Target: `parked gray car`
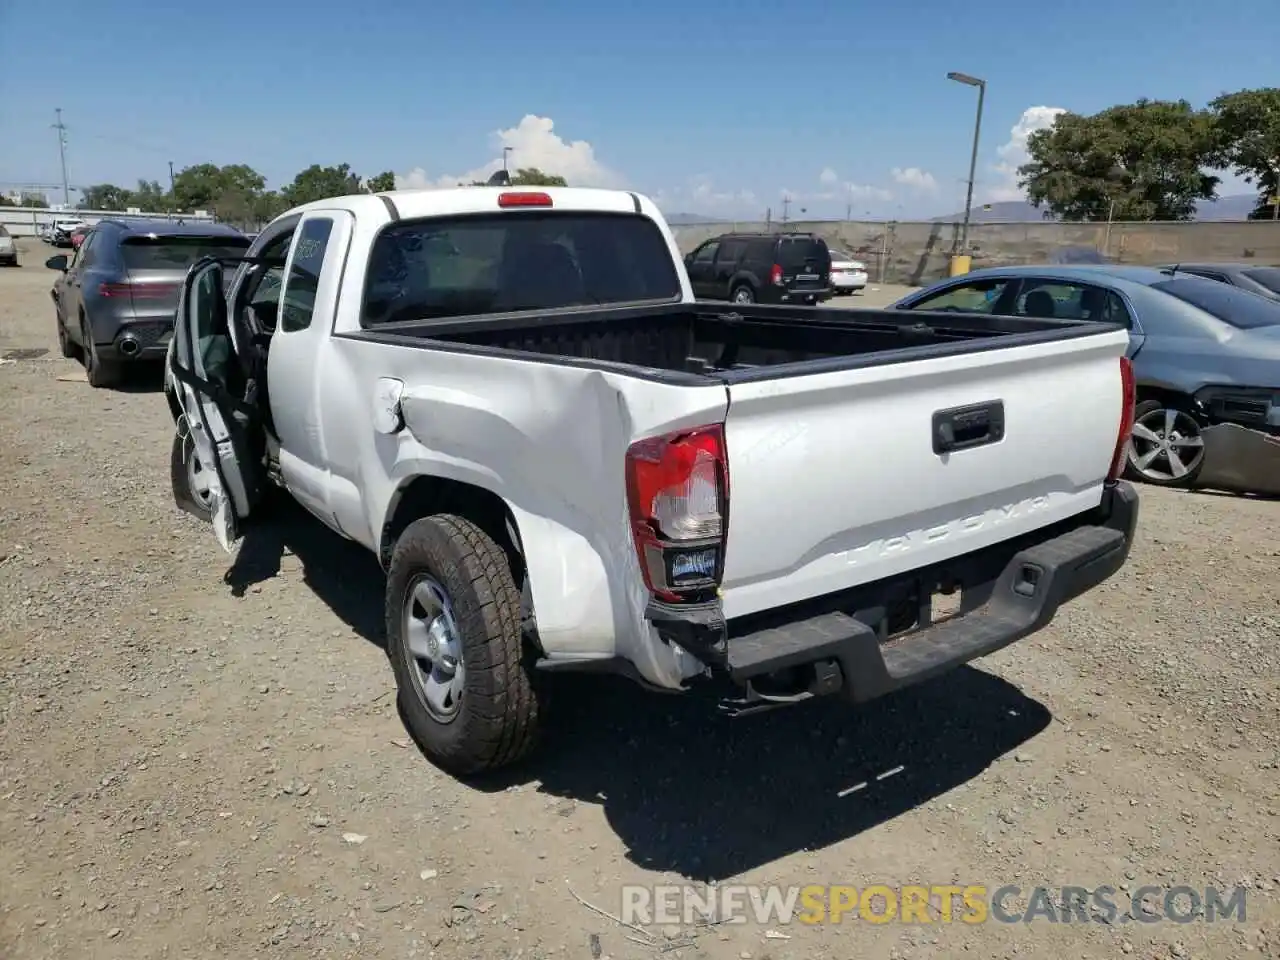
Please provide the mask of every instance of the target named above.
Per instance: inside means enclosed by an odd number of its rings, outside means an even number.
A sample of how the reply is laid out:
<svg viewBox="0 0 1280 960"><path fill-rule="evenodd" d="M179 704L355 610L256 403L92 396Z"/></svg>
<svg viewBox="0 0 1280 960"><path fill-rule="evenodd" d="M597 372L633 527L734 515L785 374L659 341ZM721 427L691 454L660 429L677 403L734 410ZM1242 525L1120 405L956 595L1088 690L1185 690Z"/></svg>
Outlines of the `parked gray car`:
<svg viewBox="0 0 1280 960"><path fill-rule="evenodd" d="M45 265L62 273L50 291L55 307L59 346L64 357L80 356L90 383L95 387L110 386L119 380L126 364L164 357L171 333L181 287L191 264L206 256L241 257L250 242L241 232L221 224L157 220L105 219L96 224L73 254L54 256Z"/></svg>
<svg viewBox="0 0 1280 960"><path fill-rule="evenodd" d="M981 269L916 292L893 304L891 309L952 311L984 315L1098 320L1127 326L1138 398L1127 472L1132 478L1163 486L1204 486L1280 493L1280 303L1224 283L1166 269L1112 265L1033 266Z"/></svg>
<svg viewBox="0 0 1280 960"><path fill-rule="evenodd" d="M1230 284L1276 301L1280 301L1280 267L1244 262L1246 263L1181 263L1160 267L1178 273L1191 274Z"/></svg>

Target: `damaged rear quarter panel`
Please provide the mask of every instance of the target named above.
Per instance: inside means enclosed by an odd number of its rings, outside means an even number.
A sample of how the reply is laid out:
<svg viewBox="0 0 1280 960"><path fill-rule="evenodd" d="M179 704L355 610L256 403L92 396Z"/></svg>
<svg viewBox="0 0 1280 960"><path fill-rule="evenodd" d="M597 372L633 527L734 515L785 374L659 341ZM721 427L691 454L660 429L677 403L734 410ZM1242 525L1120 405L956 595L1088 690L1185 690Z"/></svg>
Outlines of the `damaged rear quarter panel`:
<svg viewBox="0 0 1280 960"><path fill-rule="evenodd" d="M346 339L339 346L369 397L379 376L404 380L402 407L406 428L393 437L363 430L358 488L364 491L369 530L380 530L400 486L423 474L477 485L502 497L515 519L529 575L540 639L549 656L626 656L651 680L669 687L678 681L676 664L652 635L643 613L646 595L629 527L625 487L625 452L634 440L690 426L724 421L728 397L724 385L678 386L575 365Z"/></svg>

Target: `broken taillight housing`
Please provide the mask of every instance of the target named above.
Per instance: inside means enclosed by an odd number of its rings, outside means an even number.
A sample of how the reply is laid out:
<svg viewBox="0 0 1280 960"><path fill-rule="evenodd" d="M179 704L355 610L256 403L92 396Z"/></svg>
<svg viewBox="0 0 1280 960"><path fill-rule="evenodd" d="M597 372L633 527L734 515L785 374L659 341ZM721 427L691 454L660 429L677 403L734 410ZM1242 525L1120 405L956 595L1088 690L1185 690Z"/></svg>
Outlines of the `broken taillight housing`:
<svg viewBox="0 0 1280 960"><path fill-rule="evenodd" d="M626 454L627 493L632 533L645 584L656 597L668 602L679 602L716 589L722 577L728 506L728 471L723 425L713 424L643 439L631 445Z"/></svg>

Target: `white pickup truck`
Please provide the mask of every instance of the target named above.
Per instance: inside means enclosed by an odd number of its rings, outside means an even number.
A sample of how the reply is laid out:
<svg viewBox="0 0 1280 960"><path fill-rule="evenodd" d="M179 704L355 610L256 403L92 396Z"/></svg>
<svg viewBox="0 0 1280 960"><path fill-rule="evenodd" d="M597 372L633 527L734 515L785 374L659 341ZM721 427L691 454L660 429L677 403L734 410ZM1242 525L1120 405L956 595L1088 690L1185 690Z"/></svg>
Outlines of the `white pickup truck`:
<svg viewBox="0 0 1280 960"><path fill-rule="evenodd" d="M650 199L624 191L474 187L350 196L312 203L284 214L262 230L243 261L197 263L185 282L165 379L176 430L172 460L175 500L211 523L226 549L275 502L262 493L275 482L331 529L375 552L386 572L386 643L409 730L434 762L461 777L518 760L534 745L546 671L615 671L662 690L725 686L722 708L735 714L839 692L856 703L905 687L992 652L1046 625L1060 605L1113 575L1127 559L1139 508L1134 488L1120 481L1134 401L1125 330L1104 323L957 314L696 303L670 230Z"/></svg>

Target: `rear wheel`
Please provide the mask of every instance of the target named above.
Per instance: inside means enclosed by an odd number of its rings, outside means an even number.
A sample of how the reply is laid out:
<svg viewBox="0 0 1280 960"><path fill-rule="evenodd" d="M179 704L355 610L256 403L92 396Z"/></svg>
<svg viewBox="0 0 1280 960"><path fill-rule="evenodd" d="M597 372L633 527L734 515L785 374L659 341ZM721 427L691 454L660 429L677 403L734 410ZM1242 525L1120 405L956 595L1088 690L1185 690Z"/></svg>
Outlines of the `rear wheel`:
<svg viewBox="0 0 1280 960"><path fill-rule="evenodd" d="M1175 401L1147 400L1137 405L1134 414L1134 426L1127 454L1127 473L1130 478L1154 485L1172 487L1187 487L1194 482L1203 467L1204 446L1199 419Z"/></svg>
<svg viewBox="0 0 1280 960"><path fill-rule="evenodd" d="M401 713L413 738L432 761L453 775L466 776L512 764L527 755L536 744L542 705L523 646L521 599L504 550L471 521L455 515L437 515L412 522L398 539L389 567L385 605L387 649L396 679Z"/></svg>
<svg viewBox="0 0 1280 960"><path fill-rule="evenodd" d="M120 371L116 364L100 359L87 317L81 315L81 328L83 348L83 361L87 379L90 385L96 388L110 387L116 385L120 379Z"/></svg>
<svg viewBox="0 0 1280 960"><path fill-rule="evenodd" d="M731 301L737 303L748 304L756 302L754 292L750 286L744 284L736 287L731 293Z"/></svg>

